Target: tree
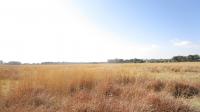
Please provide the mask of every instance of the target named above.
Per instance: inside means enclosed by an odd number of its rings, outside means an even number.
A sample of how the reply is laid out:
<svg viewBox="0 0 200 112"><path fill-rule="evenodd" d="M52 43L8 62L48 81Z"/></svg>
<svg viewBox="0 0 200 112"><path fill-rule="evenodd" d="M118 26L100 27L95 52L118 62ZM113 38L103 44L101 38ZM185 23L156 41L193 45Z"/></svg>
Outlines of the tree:
<svg viewBox="0 0 200 112"><path fill-rule="evenodd" d="M172 59L173 61L178 62L182 62L187 61L187 57L183 56L174 56Z"/></svg>
<svg viewBox="0 0 200 112"><path fill-rule="evenodd" d="M125 61L122 59L110 59L109 58L108 63L123 63Z"/></svg>
<svg viewBox="0 0 200 112"><path fill-rule="evenodd" d="M189 62L190 61L198 61L200 58L200 56L198 55L189 55L187 57Z"/></svg>
<svg viewBox="0 0 200 112"><path fill-rule="evenodd" d="M6 64L15 65L20 65L22 63L18 61L11 61Z"/></svg>

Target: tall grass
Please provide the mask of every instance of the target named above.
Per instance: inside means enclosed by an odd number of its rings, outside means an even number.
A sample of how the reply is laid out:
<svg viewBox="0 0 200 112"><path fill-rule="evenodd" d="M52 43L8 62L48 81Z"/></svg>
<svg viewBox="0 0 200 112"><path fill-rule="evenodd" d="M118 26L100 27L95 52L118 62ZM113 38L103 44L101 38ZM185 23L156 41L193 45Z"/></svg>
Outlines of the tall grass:
<svg viewBox="0 0 200 112"><path fill-rule="evenodd" d="M8 95L1 97L0 106L0 112L196 112L200 111L199 108L194 107L188 100L196 98L199 98L200 85L196 76L199 72L200 64L194 63L176 63L172 64L120 64L112 65L114 64L97 65L93 64L77 65L52 65L22 66L15 68L18 71L16 75L21 76L16 79L17 83L11 85ZM187 79L188 72L190 74L189 78L193 78L191 75L195 77L193 81ZM7 80L13 80L13 79L7 76ZM188 69L192 67L192 71ZM161 75L167 76L165 78Z"/></svg>

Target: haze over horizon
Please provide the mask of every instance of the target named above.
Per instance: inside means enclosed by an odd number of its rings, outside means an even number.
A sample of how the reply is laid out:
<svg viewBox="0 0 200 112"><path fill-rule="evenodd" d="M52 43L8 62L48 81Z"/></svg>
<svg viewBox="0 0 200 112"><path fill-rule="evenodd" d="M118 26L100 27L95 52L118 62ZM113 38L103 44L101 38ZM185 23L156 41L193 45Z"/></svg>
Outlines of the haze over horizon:
<svg viewBox="0 0 200 112"><path fill-rule="evenodd" d="M32 1L28 0L0 0L0 60L7 61L11 61L13 60L32 63L33 62L55 61L78 62L95 62L106 61L107 59L122 58L126 59L135 58L170 58L173 56L179 55L200 54L200 1L196 0L168 0L164 1L160 0L84 0L36 0Z"/></svg>

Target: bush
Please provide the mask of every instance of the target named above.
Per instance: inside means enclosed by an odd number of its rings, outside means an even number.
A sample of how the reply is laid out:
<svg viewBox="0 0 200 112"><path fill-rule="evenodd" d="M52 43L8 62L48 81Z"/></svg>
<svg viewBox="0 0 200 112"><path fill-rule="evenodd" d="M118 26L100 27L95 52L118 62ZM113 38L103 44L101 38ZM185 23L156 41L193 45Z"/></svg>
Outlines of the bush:
<svg viewBox="0 0 200 112"><path fill-rule="evenodd" d="M176 84L172 83L171 86L172 87L169 87L171 92L173 96L177 98L178 97L190 98L198 94L199 93L199 89L191 85L180 83L174 83Z"/></svg>

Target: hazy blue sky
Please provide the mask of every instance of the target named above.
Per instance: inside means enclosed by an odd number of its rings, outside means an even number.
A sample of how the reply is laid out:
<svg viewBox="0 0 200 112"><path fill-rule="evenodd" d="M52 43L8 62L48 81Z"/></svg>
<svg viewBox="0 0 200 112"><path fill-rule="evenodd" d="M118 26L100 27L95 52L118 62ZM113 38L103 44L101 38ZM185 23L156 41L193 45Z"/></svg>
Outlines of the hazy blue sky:
<svg viewBox="0 0 200 112"><path fill-rule="evenodd" d="M152 43L160 45L160 47L166 48L169 50L176 52L181 49L172 46L171 42L176 43L184 44L179 47L188 46L191 44L195 45L200 44L200 0L83 0L75 0L74 5L80 8L85 15L87 15L90 20L108 31L115 32L122 38L126 39L133 42ZM182 48L186 52L194 51L192 53L200 53L200 50L194 49L192 48L188 49Z"/></svg>
<svg viewBox="0 0 200 112"><path fill-rule="evenodd" d="M13 60L17 60L25 62L58 61L105 61L111 58L169 58L176 55L200 54L200 0L36 0L32 1L28 0L2 0L0 3L0 54L0 59L7 61Z"/></svg>
<svg viewBox="0 0 200 112"><path fill-rule="evenodd" d="M167 40L174 37L182 39L190 39L195 41L198 39L200 32L199 33L200 27L200 1L198 0L75 0L74 5L80 8L82 11L90 20L103 27L107 27L108 30L120 33L120 34L127 35L128 38L133 37L148 37L151 42L152 38L154 41L159 40ZM137 32L138 35L134 35L133 32ZM140 32L143 33L144 34L140 34Z"/></svg>

